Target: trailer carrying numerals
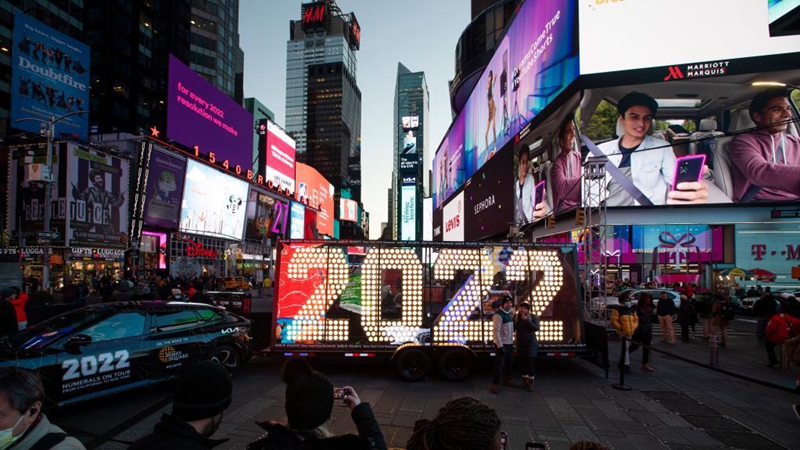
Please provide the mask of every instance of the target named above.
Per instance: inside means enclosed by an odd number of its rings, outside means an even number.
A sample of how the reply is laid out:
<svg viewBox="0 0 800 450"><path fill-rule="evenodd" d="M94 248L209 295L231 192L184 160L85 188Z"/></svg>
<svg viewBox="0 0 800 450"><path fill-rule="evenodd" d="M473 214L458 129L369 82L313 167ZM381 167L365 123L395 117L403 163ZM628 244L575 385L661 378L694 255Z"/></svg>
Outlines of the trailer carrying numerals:
<svg viewBox="0 0 800 450"><path fill-rule="evenodd" d="M533 313L539 316L541 327L538 336L541 355L575 356L586 352L579 287L576 274L576 248L570 245L549 246L521 244L343 241L290 241L279 241L274 299L271 352L287 355L304 354L334 357L368 356L391 358L404 378L414 380L423 378L435 363L446 378L461 379L468 375L476 358L493 352L492 335L493 302L506 295L514 298L514 306L527 301Z"/></svg>

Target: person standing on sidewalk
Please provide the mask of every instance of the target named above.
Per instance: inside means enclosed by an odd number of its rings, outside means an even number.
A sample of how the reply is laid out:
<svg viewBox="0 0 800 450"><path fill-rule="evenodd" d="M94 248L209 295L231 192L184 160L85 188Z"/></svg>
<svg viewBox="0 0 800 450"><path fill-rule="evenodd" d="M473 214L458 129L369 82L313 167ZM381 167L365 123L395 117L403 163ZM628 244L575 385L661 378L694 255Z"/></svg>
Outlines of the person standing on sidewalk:
<svg viewBox="0 0 800 450"><path fill-rule="evenodd" d="M678 313L678 317L681 327L681 337L683 341L690 341L689 327L695 323L696 319L696 312L689 299L685 295L681 295L681 304Z"/></svg>
<svg viewBox="0 0 800 450"><path fill-rule="evenodd" d="M732 318L732 309L729 300L721 294L715 294L711 313L712 321L712 333L717 336L721 335L721 342L719 342L719 346L726 346L728 338L728 334L727 329Z"/></svg>
<svg viewBox="0 0 800 450"><path fill-rule="evenodd" d="M753 307L753 310L757 317L757 328L756 332L758 341L766 338L766 328L771 319L777 312L777 306L775 301L770 292L765 292L758 301L756 301Z"/></svg>
<svg viewBox="0 0 800 450"><path fill-rule="evenodd" d="M622 370L629 372L630 370L629 366L630 364L629 352L630 340L634 332L638 327L638 317L636 312L632 308L628 292L621 292L618 297L618 303L620 304L612 309L611 318L611 322L616 330L618 335L624 339L624 343L626 350L624 354L624 359L618 363L618 367Z"/></svg>
<svg viewBox="0 0 800 450"><path fill-rule="evenodd" d="M712 304L704 298L703 300L698 300L695 297L695 308L697 312L701 326L703 339L709 340L711 335L711 314Z"/></svg>
<svg viewBox="0 0 800 450"><path fill-rule="evenodd" d="M533 390L535 375L535 359L538 353L538 341L535 333L540 329L538 317L530 313L530 305L526 302L522 302L518 308L514 324L516 333L518 356L522 361L522 381L525 389L529 392Z"/></svg>
<svg viewBox="0 0 800 450"><path fill-rule="evenodd" d="M505 296L501 301L501 306L497 310L492 318L493 324L493 342L495 346L496 355L492 383L490 387L490 392L495 393L499 392L499 385L502 377L503 385L514 387L511 378L511 374L513 359L514 326L512 314L513 301L510 296Z"/></svg>
<svg viewBox="0 0 800 450"><path fill-rule="evenodd" d="M773 315L769 320L765 330L766 341L765 346L769 360L768 366L771 368L774 367L780 363L775 354L775 348L779 345L783 345L786 341L795 337L800 336L800 319L782 312Z"/></svg>
<svg viewBox="0 0 800 450"><path fill-rule="evenodd" d="M641 294L640 299L635 309L638 321L638 325L632 336L632 342L630 346L629 353L636 351L641 345L643 352L641 370L648 372L654 372L654 369L649 366L650 348L652 341L652 297L650 293L645 292Z"/></svg>
<svg viewBox="0 0 800 450"><path fill-rule="evenodd" d="M657 307L657 313L662 335L662 342L670 344L675 344L675 339L673 325L673 317L676 313L676 309L673 301L669 297L667 291L661 291L660 298Z"/></svg>

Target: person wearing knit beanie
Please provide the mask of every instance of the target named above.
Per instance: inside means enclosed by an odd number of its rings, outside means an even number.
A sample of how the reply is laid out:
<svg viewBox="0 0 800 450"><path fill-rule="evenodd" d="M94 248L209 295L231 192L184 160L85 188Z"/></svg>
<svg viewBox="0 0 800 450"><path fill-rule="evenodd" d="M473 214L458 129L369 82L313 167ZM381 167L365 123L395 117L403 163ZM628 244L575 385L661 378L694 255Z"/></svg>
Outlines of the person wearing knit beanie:
<svg viewBox="0 0 800 450"><path fill-rule="evenodd" d="M331 450L346 449L387 449L384 437L368 403L362 403L356 391L351 387L335 388L330 380L323 374L314 370L305 358L292 358L287 361L283 370L283 380L286 384L285 409L288 427L276 422L263 422L258 424L267 431L267 435L247 446L247 450L268 450L321 449ZM337 436L332 434L327 427L327 423L331 417L335 401L334 396L335 391L341 394L341 404L350 408L353 421L359 431L359 435L350 434Z"/></svg>
<svg viewBox="0 0 800 450"><path fill-rule="evenodd" d="M228 441L210 439L222 423L223 413L231 404L232 392L232 382L226 369L220 365L212 362L204 361L189 366L179 377L174 395L172 415L164 414L152 434L140 439L128 448L134 450L187 449L191 450L209 449Z"/></svg>

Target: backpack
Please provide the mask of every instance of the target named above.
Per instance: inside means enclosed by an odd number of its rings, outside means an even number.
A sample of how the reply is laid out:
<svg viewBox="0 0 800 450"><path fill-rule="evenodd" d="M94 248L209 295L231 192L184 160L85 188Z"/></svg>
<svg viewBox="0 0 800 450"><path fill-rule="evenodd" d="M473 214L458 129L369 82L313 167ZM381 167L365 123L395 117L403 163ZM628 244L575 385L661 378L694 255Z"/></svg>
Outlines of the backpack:
<svg viewBox="0 0 800 450"><path fill-rule="evenodd" d="M735 316L733 308L729 305L727 304L723 304L720 311L720 315L723 319L727 321L733 321Z"/></svg>

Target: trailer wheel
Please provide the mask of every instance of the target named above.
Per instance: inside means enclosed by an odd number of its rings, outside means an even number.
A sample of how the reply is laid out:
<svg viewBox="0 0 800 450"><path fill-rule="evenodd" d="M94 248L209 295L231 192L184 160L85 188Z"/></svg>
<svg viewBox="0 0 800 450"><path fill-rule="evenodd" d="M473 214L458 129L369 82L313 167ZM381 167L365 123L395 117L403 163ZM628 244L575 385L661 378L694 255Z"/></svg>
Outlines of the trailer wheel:
<svg viewBox="0 0 800 450"><path fill-rule="evenodd" d="M410 348L404 350L397 356L395 365L401 377L407 381L420 381L428 374L431 364L431 359L425 352L417 348Z"/></svg>
<svg viewBox="0 0 800 450"><path fill-rule="evenodd" d="M468 377L471 373L474 365L474 356L464 349L460 348L456 348L448 350L438 358L437 365L438 371L446 380L456 382L462 381Z"/></svg>

